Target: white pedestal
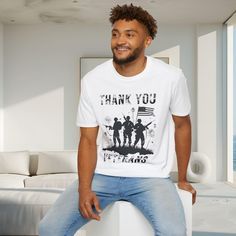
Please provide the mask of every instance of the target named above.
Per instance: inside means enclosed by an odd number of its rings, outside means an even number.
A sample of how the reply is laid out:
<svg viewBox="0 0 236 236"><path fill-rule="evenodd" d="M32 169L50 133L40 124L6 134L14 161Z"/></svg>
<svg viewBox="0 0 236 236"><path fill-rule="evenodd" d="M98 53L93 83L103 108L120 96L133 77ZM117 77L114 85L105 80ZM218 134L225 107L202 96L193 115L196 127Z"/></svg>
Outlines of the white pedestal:
<svg viewBox="0 0 236 236"><path fill-rule="evenodd" d="M99 222L95 221L91 221L77 232L74 236L128 236L132 235L139 236L153 236L154 232L150 224L138 209L129 202L122 201L118 201L113 204L105 209L101 216L101 221ZM184 208L187 227L187 236L192 236L192 197L191 193L178 189L178 192L183 203Z"/></svg>

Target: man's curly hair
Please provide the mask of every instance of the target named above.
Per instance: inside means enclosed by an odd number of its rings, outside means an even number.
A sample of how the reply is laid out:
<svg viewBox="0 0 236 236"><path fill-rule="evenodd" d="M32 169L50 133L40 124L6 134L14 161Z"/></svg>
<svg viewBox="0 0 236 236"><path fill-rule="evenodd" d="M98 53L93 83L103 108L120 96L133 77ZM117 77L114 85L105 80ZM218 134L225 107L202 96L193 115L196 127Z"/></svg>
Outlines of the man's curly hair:
<svg viewBox="0 0 236 236"><path fill-rule="evenodd" d="M153 40L155 38L157 31L157 23L156 21L147 11L140 7L136 6L135 6L132 4L128 5L126 4L121 6L119 5L118 5L112 8L110 13L110 17L109 19L112 24L113 25L116 21L121 20L128 20L126 21L136 20L145 26L146 26L147 29L149 33Z"/></svg>

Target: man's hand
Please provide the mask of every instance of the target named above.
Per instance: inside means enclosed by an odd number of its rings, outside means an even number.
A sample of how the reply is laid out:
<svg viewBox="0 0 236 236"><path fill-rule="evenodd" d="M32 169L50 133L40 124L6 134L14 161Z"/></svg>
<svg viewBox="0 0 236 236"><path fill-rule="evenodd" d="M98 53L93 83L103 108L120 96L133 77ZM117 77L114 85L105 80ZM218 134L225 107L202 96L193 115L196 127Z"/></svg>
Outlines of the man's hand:
<svg viewBox="0 0 236 236"><path fill-rule="evenodd" d="M179 189L181 189L189 192L192 193L192 203L193 205L196 201L196 196L197 192L196 191L189 182L185 181L179 181L178 184Z"/></svg>
<svg viewBox="0 0 236 236"><path fill-rule="evenodd" d="M83 217L87 219L94 219L99 221L100 219L99 213L102 211L99 204L99 201L95 193L90 190L79 190L79 209ZM94 210L95 208L96 212Z"/></svg>

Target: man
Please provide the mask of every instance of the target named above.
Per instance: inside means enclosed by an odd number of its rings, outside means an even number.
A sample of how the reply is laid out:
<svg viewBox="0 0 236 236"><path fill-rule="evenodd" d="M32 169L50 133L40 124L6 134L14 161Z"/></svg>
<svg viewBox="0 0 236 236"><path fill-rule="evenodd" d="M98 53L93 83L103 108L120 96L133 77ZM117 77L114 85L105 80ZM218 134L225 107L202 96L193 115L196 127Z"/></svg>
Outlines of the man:
<svg viewBox="0 0 236 236"><path fill-rule="evenodd" d="M100 65L86 75L82 80L82 85L77 124L81 129L81 135L78 152L78 169L79 181L75 181L59 198L40 224L39 231L41 236L57 235L56 236L68 235L72 236L76 231L91 219L100 220L100 212L108 205L117 200L123 200L131 202L145 215L154 229L155 235L172 235L181 236L186 235L186 228L183 208L175 187L169 177L174 155L174 149L176 149L178 168L178 187L193 193L193 204L196 198L196 192L186 179L186 172L189 160L191 149L190 101L185 78L181 70L166 64L158 60L145 55L145 49L150 45L156 34L157 30L156 22L151 15L140 7L136 7L132 5L115 6L111 11L112 34L111 45L113 59ZM128 149L121 146L117 152L109 150L108 144L104 140L97 150L96 141L99 126L105 134L106 129L103 125L107 118L122 118L122 114L131 114L134 109L140 113L136 116L142 116L143 123L150 123L149 128L153 130L152 140L149 144L149 152L140 154L133 148ZM176 130L172 129L172 119ZM106 97L106 102L100 100ZM118 103L117 98L122 98Z"/></svg>

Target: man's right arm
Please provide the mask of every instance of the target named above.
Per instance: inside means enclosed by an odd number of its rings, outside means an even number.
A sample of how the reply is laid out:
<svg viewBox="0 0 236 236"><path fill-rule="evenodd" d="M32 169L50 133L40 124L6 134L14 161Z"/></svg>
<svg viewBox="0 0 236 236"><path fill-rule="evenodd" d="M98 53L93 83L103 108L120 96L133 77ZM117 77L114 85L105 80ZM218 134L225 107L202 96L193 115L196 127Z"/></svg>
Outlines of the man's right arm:
<svg viewBox="0 0 236 236"><path fill-rule="evenodd" d="M97 149L96 140L98 132L98 127L92 127L90 128L81 128L81 136L78 151L78 169L79 183L78 187L79 197L79 209L84 218L100 220L100 218L98 214L94 212L92 208L95 207L96 211L99 213L101 210L99 205L99 201L95 193L91 190L92 181L97 161Z"/></svg>

